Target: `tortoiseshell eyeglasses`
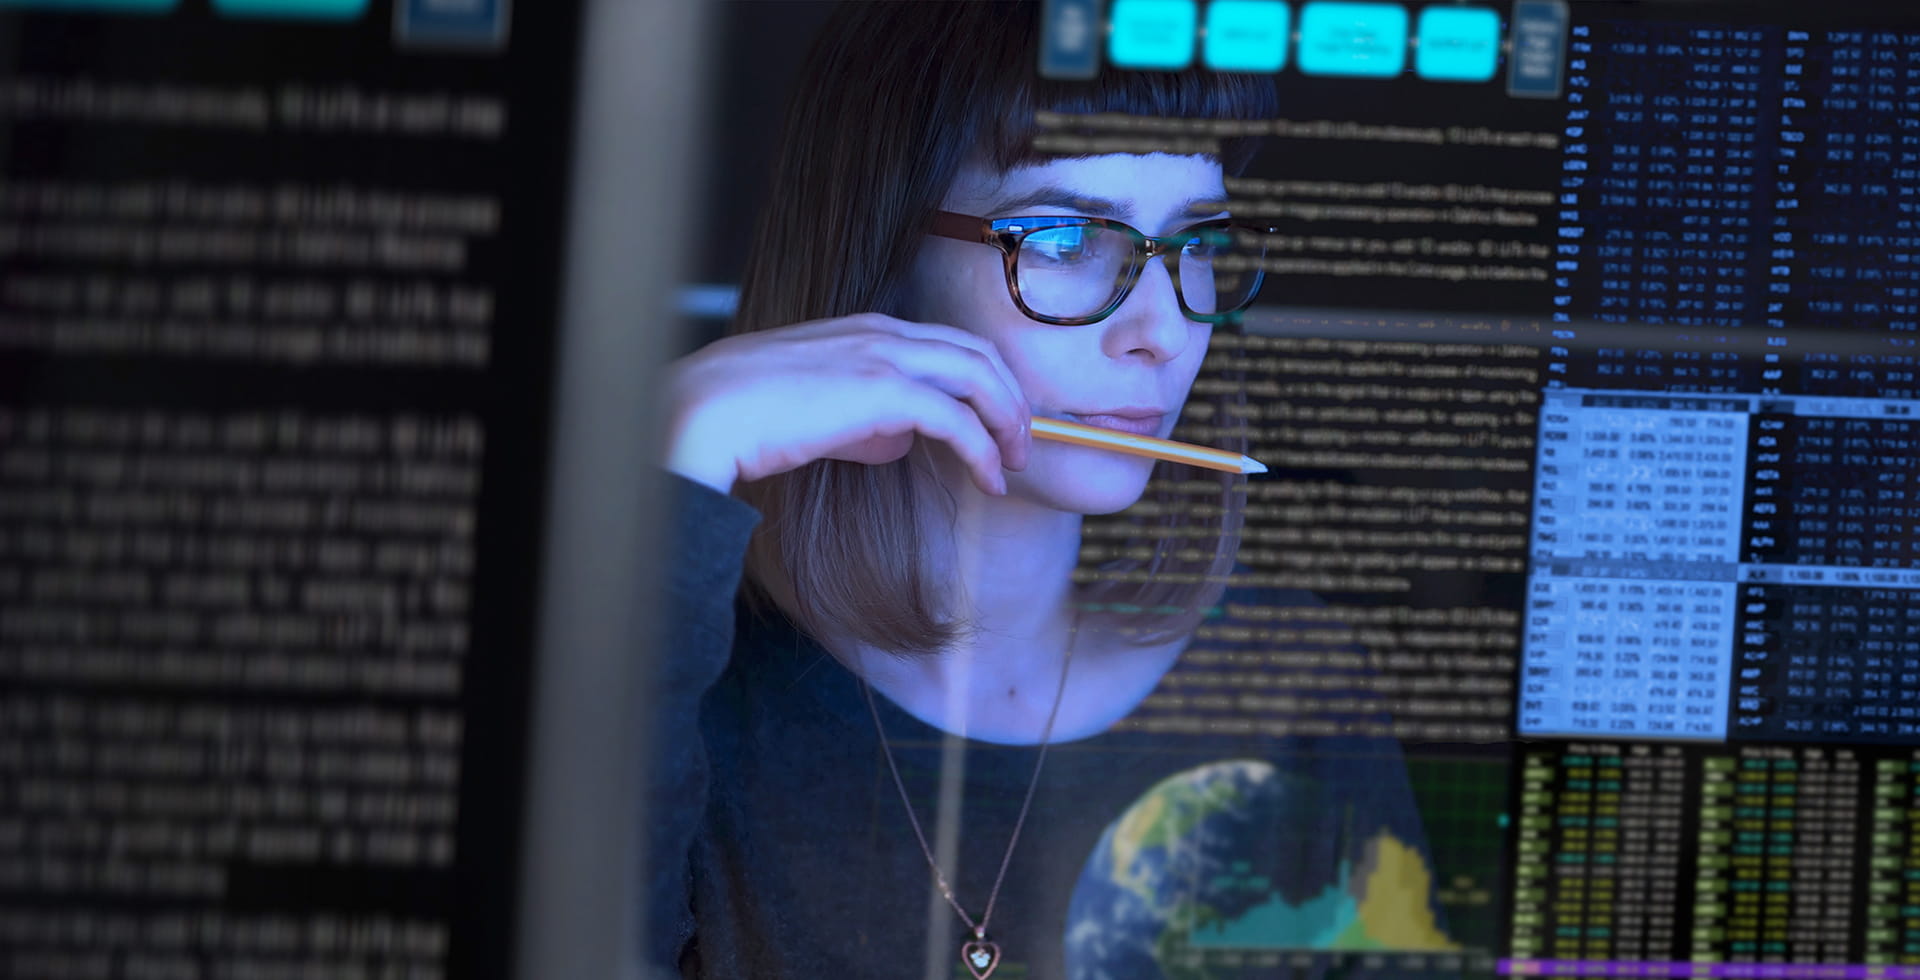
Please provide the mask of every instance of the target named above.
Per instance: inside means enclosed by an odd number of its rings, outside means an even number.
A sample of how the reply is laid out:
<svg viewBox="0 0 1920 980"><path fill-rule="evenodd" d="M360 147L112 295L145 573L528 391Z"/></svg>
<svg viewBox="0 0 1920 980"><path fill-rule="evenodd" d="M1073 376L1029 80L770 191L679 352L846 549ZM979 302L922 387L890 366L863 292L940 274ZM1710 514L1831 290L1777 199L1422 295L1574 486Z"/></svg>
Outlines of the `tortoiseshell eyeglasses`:
<svg viewBox="0 0 1920 980"><path fill-rule="evenodd" d="M1053 325L1085 325L1105 319L1121 306L1151 258L1163 257L1183 314L1193 320L1217 324L1252 304L1263 278L1264 232L1271 230L1226 218L1204 221L1156 239L1116 220L1071 216L1041 216L988 219L941 210L937 212L930 232L943 237L992 245L1003 253L1007 286L1015 304L1027 317Z"/></svg>

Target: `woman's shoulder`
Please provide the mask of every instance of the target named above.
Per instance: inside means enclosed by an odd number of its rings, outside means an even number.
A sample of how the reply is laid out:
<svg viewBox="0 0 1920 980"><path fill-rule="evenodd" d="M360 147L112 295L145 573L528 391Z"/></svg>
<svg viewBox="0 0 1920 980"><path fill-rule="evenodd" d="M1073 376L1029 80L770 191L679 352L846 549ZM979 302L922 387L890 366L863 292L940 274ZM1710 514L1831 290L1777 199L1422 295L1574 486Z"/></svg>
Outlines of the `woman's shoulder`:
<svg viewBox="0 0 1920 980"><path fill-rule="evenodd" d="M662 468L667 520L677 529L692 529L734 534L743 536L754 528L762 518L760 512L748 503L701 482L687 477L672 470Z"/></svg>

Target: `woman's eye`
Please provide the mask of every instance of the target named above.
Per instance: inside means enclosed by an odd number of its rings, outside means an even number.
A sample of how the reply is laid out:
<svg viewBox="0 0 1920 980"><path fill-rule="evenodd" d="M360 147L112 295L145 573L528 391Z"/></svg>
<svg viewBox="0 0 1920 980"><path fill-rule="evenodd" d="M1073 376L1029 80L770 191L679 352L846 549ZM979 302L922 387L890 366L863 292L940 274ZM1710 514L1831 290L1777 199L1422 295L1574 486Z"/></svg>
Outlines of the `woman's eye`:
<svg viewBox="0 0 1920 980"><path fill-rule="evenodd" d="M1189 240L1183 249L1184 254L1193 257L1214 257L1220 254L1225 250L1226 244L1209 235L1199 235Z"/></svg>
<svg viewBox="0 0 1920 980"><path fill-rule="evenodd" d="M1047 261L1060 262L1072 262L1084 256L1087 244L1083 228L1058 228L1035 233L1026 239L1024 245L1028 251Z"/></svg>
<svg viewBox="0 0 1920 980"><path fill-rule="evenodd" d="M1215 257L1232 250L1233 240L1231 231L1225 228L1207 228L1196 230L1183 247L1183 253L1191 257Z"/></svg>

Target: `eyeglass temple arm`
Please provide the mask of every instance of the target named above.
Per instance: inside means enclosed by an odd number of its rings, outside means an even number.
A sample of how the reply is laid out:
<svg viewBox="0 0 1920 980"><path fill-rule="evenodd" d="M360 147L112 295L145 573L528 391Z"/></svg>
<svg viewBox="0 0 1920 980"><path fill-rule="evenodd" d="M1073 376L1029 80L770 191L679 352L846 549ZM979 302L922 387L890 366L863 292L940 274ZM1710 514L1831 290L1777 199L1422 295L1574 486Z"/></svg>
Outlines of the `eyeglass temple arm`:
<svg viewBox="0 0 1920 980"><path fill-rule="evenodd" d="M994 238L985 219L943 210L935 210L928 232L932 234L968 242L991 242Z"/></svg>

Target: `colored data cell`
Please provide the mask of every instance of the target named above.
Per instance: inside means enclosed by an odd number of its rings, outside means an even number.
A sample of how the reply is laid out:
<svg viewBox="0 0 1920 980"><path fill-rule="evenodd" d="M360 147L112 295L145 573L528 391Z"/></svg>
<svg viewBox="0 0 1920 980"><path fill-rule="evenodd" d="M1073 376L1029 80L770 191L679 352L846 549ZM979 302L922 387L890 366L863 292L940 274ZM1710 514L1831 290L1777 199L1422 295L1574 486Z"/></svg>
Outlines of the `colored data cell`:
<svg viewBox="0 0 1920 980"><path fill-rule="evenodd" d="M213 0L213 8L224 17L287 20L317 20L340 21L357 19L365 13L369 0Z"/></svg>
<svg viewBox="0 0 1920 980"><path fill-rule="evenodd" d="M1405 66L1409 32L1409 17L1406 8L1394 4L1370 3L1326 2L1308 4L1301 13L1299 67L1304 74L1390 78L1401 73Z"/></svg>
<svg viewBox="0 0 1920 980"><path fill-rule="evenodd" d="M395 36L400 43L410 45L474 48L494 48L504 44L507 31L508 0L400 0L395 19Z"/></svg>
<svg viewBox="0 0 1920 980"><path fill-rule="evenodd" d="M153 14L171 12L178 4L179 0L0 0L0 9L18 9L22 8L69 12L107 12Z"/></svg>
<svg viewBox="0 0 1920 980"><path fill-rule="evenodd" d="M1100 63L1100 9L1097 0L1045 0L1039 73L1048 78L1090 79L1097 75Z"/></svg>
<svg viewBox="0 0 1920 980"><path fill-rule="evenodd" d="M1415 71L1420 78L1437 81L1483 82L1493 79L1497 70L1500 41L1500 25L1498 15L1491 9L1460 7L1431 7L1422 11L1418 21Z"/></svg>
<svg viewBox="0 0 1920 980"><path fill-rule="evenodd" d="M1179 70L1189 66L1193 58L1198 22L1197 9L1193 0L1115 0L1109 15L1110 26L1108 58L1117 68Z"/></svg>
<svg viewBox="0 0 1920 980"><path fill-rule="evenodd" d="M1214 0L1208 5L1204 49L1204 60L1208 68L1219 71L1272 72L1280 70L1285 64L1291 24L1290 10L1281 0Z"/></svg>
<svg viewBox="0 0 1920 980"><path fill-rule="evenodd" d="M1512 96L1534 98L1556 98L1560 96L1567 59L1566 48L1570 14L1564 0L1517 0L1512 11L1512 50L1509 62L1508 94Z"/></svg>

